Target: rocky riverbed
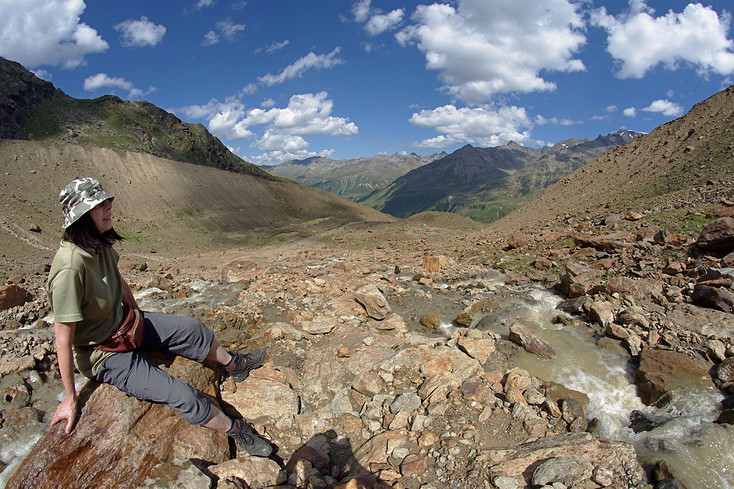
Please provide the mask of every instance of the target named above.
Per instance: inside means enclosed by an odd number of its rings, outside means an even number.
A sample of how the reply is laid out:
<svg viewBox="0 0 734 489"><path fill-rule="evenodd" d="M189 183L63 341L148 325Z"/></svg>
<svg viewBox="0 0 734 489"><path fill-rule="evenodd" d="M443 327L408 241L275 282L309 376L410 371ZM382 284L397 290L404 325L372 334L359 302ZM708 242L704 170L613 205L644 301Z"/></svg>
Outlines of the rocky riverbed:
<svg viewBox="0 0 734 489"><path fill-rule="evenodd" d="M109 386L89 384L84 388L82 419L70 437L47 425L61 389L56 370L52 330L45 322L49 310L41 291L43 271L9 277L0 289L2 413L0 464L8 487L327 487L460 488L575 487L697 487L668 463L639 462L632 444L599 437L586 411L588 395L518 367L518 354L550 358L557 353L527 319L510 320L497 314L503 303L513 303L519 285L533 285L560 295L557 312L547 321L560 328L584 328L595 345L628 357L641 401L659 408L671 403L689 386L719 392L723 400L716 422L728 427L734 419L734 326L732 282L734 275L734 210L730 185L713 184L697 190L699 206L690 197L655 208L621 214L568 216L555 228L524 235L463 230L410 223L355 224L316 239L271 249L190 257L177 265L160 260L123 257L121 270L144 304L173 304L171 312L198 315L229 348L268 348L266 364L237 387L213 369L178 358L150 357L155 363L192 383L233 414L239 413L278 448L274 457L260 460L235 451L225 436L188 425L167 409L130 399ZM34 427L43 438L28 455L8 448ZM634 415L635 429L652 429L664 422L642 414Z"/></svg>

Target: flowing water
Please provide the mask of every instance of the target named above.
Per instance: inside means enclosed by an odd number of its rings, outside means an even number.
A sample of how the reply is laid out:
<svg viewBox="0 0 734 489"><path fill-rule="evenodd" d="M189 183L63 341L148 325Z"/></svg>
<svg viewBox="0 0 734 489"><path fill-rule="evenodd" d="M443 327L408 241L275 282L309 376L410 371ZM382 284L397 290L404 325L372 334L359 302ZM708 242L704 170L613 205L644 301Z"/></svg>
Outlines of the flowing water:
<svg viewBox="0 0 734 489"><path fill-rule="evenodd" d="M639 459L648 466L659 460L666 460L677 475L689 488L734 489L734 426L713 424L720 410L721 394L717 391L690 391L662 410L645 406L636 394L632 370L625 355L595 346L591 329L557 324L552 321L560 313L555 306L562 300L547 290L529 286L517 287L508 286L504 277L498 273L491 272L485 277L458 284L440 286L439 290L424 288L416 289L409 276L399 278L410 290L393 309L419 328L418 320L422 314L436 313L443 317L456 317L463 307L460 300L492 299L500 306L480 326L507 338L509 326L513 321L520 321L552 345L557 355L552 359L542 359L522 352L515 363L541 379L560 383L567 387L587 394L590 399L586 413L593 426L594 433L601 437L629 442L635 446ZM186 298L172 299L165 292L152 288L135 295L143 309L199 315L209 308L224 304L234 304L243 286L239 284L222 285L198 280L185 285L196 292ZM0 487L4 487L8 478L48 426L40 423L28 429L26 436L0 446L0 459L9 464L0 476ZM630 414L634 409L666 418L665 422L650 431L635 433L629 426ZM443 332L448 335L456 326L444 324Z"/></svg>

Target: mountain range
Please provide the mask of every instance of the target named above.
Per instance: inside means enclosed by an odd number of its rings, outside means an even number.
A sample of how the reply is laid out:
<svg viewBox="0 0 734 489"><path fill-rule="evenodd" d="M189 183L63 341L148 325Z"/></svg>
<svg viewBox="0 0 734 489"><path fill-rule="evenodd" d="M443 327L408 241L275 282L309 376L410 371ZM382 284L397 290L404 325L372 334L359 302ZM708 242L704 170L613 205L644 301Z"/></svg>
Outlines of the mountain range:
<svg viewBox="0 0 734 489"><path fill-rule="evenodd" d="M272 173L289 179L297 183L323 189L354 201L358 201L375 191L386 187L399 177L410 171L446 156L445 152L424 156L420 156L414 153L407 154L397 153L390 155L379 155L354 159L337 160L321 157L314 157L302 160L291 160L269 168Z"/></svg>
<svg viewBox="0 0 734 489"><path fill-rule="evenodd" d="M450 154L443 153L420 157L414 154L407 155L395 154L391 156L381 155L353 160L334 160L323 158L290 161L270 168L273 173L303 184L323 189L369 206L396 217L405 218L418 213L433 210L456 213L482 222L491 222L519 207L539 191L609 150L630 141L642 133L626 130L620 130L605 136L600 136L592 141L585 139L567 139L551 147L531 148L512 142L506 145L489 148L481 148L467 145Z"/></svg>
<svg viewBox="0 0 734 489"><path fill-rule="evenodd" d="M303 237L357 220L390 222L395 218L328 192L296 184L233 156L215 137L145 102L126 102L109 96L89 101L74 100L16 64L0 58L0 171L4 172L0 188L0 245L6 258L21 261L33 254L49 254L57 245L58 208L55 200L59 189L72 178L88 174L98 176L111 191L121 197L115 202L121 230L130 238L127 246L162 249L162 243L172 243L176 249L209 248ZM412 200L423 199L422 206L455 212L465 207L486 205L484 221L508 211L510 199L523 206L492 224L492 232L516 231L542 226L579 212L598 213L660 205L670 195L733 176L734 120L734 87L730 87L694 106L689 113L644 135L619 132L590 141L570 139L549 148L526 148L513 143L497 148L466 147L410 170L387 186L384 209L399 209L412 199L398 196L422 175L427 181L419 184L437 196L422 197L415 189ZM460 193L473 179L484 182L469 195ZM177 151L179 137L187 151ZM143 132L155 135L147 143ZM203 138L189 137L200 130ZM445 223L457 215L446 214Z"/></svg>

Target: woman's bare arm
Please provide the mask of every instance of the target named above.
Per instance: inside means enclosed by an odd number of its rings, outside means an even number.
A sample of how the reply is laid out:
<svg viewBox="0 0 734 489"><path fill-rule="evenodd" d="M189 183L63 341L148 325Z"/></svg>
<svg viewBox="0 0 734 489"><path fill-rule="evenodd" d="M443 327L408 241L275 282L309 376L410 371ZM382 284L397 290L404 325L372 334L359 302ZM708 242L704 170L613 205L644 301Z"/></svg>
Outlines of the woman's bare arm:
<svg viewBox="0 0 734 489"><path fill-rule="evenodd" d="M124 305L126 305L132 309L138 309L139 307L135 299L131 289L125 279L121 277L122 297L122 301Z"/></svg>
<svg viewBox="0 0 734 489"><path fill-rule="evenodd" d="M77 396L74 379L74 373L75 369L73 361L72 346L75 327L76 323L58 323L54 323L57 354L59 368L66 397L59 405L56 410L51 421L51 426L62 420L66 420L65 432L70 434L78 417Z"/></svg>

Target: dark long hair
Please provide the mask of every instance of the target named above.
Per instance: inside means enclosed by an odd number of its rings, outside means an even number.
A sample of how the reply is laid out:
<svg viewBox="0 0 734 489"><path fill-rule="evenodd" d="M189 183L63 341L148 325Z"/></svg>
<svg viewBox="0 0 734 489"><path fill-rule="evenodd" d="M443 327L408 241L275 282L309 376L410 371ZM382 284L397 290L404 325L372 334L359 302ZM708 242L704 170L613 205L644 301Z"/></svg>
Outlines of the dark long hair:
<svg viewBox="0 0 734 489"><path fill-rule="evenodd" d="M103 247L112 247L115 243L124 239L112 228L104 233L100 233L89 213L85 213L76 221L66 228L63 236L63 240L73 243L91 254L97 254Z"/></svg>

